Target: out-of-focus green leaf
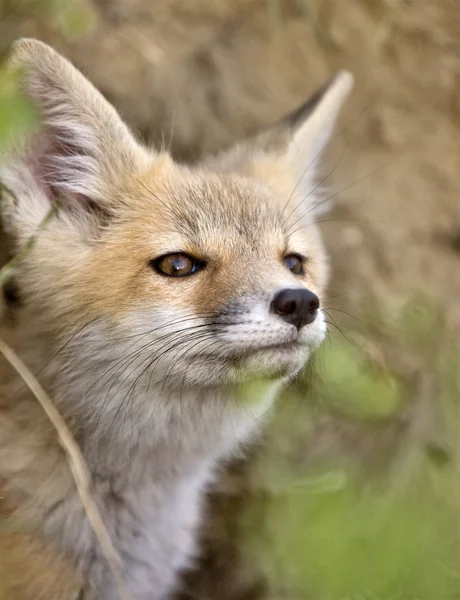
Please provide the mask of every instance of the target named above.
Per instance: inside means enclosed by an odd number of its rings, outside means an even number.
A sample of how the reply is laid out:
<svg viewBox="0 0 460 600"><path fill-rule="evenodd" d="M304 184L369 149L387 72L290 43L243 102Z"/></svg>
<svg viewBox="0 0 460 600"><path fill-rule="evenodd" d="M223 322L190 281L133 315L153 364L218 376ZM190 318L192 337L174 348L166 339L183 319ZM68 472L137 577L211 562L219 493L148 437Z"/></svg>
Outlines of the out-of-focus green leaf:
<svg viewBox="0 0 460 600"><path fill-rule="evenodd" d="M0 18L5 17L20 19L32 19L34 18L42 20L45 18L61 33L68 38L77 37L85 33L92 28L95 22L96 14L93 4L90 0L0 0Z"/></svg>
<svg viewBox="0 0 460 600"><path fill-rule="evenodd" d="M18 136L23 134L33 128L36 121L36 110L27 100L21 92L19 84L18 74L5 70L0 70L0 147L7 147Z"/></svg>
<svg viewBox="0 0 460 600"><path fill-rule="evenodd" d="M350 478L346 486L328 493L313 493L306 488L302 495L299 491L257 499L247 514L243 526L245 532L247 560L259 565L277 597L323 600L365 599L392 600L452 600L460 595L459 563L460 555L459 535L460 531L454 512L434 494L429 485L415 484L409 493L393 495L376 486L365 489ZM251 536L251 525L257 522L254 513L263 518L264 536Z"/></svg>
<svg viewBox="0 0 460 600"><path fill-rule="evenodd" d="M54 0L55 19L58 27L63 34L68 38L78 37L86 33L92 29L95 23L95 13L89 5L79 0L68 0L65 2L61 2Z"/></svg>
<svg viewBox="0 0 460 600"><path fill-rule="evenodd" d="M368 356L350 343L346 341L336 340L324 349L319 371L322 381L323 395L329 403L343 413L358 417L380 419L388 417L395 413L400 403L401 393L397 380L390 372L372 363Z"/></svg>

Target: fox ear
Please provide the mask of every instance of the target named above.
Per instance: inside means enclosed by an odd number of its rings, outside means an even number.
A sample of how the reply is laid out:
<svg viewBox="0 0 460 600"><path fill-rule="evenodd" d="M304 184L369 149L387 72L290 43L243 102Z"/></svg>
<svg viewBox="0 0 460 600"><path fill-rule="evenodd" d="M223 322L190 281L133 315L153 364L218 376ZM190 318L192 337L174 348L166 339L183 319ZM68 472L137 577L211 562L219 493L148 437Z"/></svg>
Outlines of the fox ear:
<svg viewBox="0 0 460 600"><path fill-rule="evenodd" d="M271 127L233 148L219 157L210 161L211 167L239 171L262 180L279 190L283 185L281 180L285 181L283 192L291 197L294 185L297 196L308 197L310 204L314 199L309 195L314 185L314 178L317 164L333 133L339 112L353 86L353 77L349 72L341 71L332 78L305 103L296 110ZM285 172L286 166L290 176L285 180Z"/></svg>
<svg viewBox="0 0 460 600"><path fill-rule="evenodd" d="M318 163L333 134L339 113L353 86L353 76L348 71L341 71L334 76L305 103L292 113L283 119L270 130L261 134L259 147L264 148L264 152L275 152L279 160L288 167L289 172L294 178L294 190L297 194L292 194L293 189L292 185L287 191L289 196L297 196L304 200L301 205L307 203L308 214L323 212L329 208L324 202L319 203L312 192L317 186L315 179Z"/></svg>
<svg viewBox="0 0 460 600"><path fill-rule="evenodd" d="M36 40L22 38L13 45L9 66L18 73L23 90L26 96L38 110L39 119L38 128L3 157L0 153L0 179L14 196L16 204L13 217L29 230L35 228L58 199L63 209L73 214L93 208L100 214L110 210L114 195L113 186L122 173L126 175L134 171L141 149L115 110L92 85L73 65L48 46Z"/></svg>
<svg viewBox="0 0 460 600"><path fill-rule="evenodd" d="M303 105L282 120L278 127L286 130L289 137L288 148L288 159L299 176L308 166L308 162L314 162L320 158L332 135L339 113L353 86L353 77L349 72L341 71L332 78L321 88Z"/></svg>
<svg viewBox="0 0 460 600"><path fill-rule="evenodd" d="M314 181L318 163L325 149L333 134L339 113L353 86L353 78L350 72L342 71L334 76L305 103L292 113L284 118L270 130L261 135L259 147L263 147L265 152L275 152L279 154L294 177L297 195L307 199L313 204L315 199L311 197L311 192L315 185Z"/></svg>
<svg viewBox="0 0 460 600"><path fill-rule="evenodd" d="M304 203L308 202L308 213L312 212L317 215L329 208L325 203L317 201L312 193L316 186L315 179L318 163L325 149L333 134L339 113L353 86L353 78L350 72L341 71L332 78L321 88L304 104L291 114L286 117L274 128L271 139L283 138L284 149L283 153L290 171L294 177L297 195L304 199Z"/></svg>

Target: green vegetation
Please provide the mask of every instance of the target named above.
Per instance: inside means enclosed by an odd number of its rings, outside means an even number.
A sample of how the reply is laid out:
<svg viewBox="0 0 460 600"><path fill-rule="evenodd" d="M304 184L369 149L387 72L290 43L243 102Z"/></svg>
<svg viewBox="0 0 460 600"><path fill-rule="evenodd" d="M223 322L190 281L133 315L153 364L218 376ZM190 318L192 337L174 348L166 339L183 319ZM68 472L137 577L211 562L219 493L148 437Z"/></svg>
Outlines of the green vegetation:
<svg viewBox="0 0 460 600"><path fill-rule="evenodd" d="M22 96L18 87L18 80L17 75L5 70L0 70L0 148L5 148L11 141L32 128L35 120L35 112L31 105Z"/></svg>
<svg viewBox="0 0 460 600"><path fill-rule="evenodd" d="M403 307L381 344L392 343L386 350L399 355L404 350L414 366L406 375L382 366L382 357L374 358L353 342L353 332L333 338L321 357L319 370L321 382L315 385L310 399L288 398L281 410L274 432L284 431L286 436L312 439L311 451L315 451L315 439L321 444L321 433L315 438L315 423L326 422L340 440L341 430L335 423L345 423L354 430L354 443L332 445L331 450L299 472L288 468L296 461L275 464L272 458L283 443L275 434L254 473L255 491L240 522L240 529L246 560L262 573L273 598L325 600L452 600L460 597L460 481L457 461L458 449L458 402L460 387L457 355L453 356L446 343L446 332L435 303L419 298ZM399 421L406 422L405 427L394 427L393 442L379 449L379 438ZM319 393L322 398L319 409L315 398ZM434 394L423 399L425 390ZM294 417L293 403L299 406ZM297 425L302 415L304 425ZM414 390L421 394L413 398Z"/></svg>
<svg viewBox="0 0 460 600"><path fill-rule="evenodd" d="M94 9L84 0L0 0L0 23L5 29L6 35L0 39L0 56L8 52L9 45L13 40L9 35L10 24L19 23L23 20L46 22L47 28L51 28L56 31L56 35L71 38L76 37L86 32L94 25ZM12 139L33 127L35 112L21 95L17 83L17 76L7 71L0 63L0 148L8 145Z"/></svg>

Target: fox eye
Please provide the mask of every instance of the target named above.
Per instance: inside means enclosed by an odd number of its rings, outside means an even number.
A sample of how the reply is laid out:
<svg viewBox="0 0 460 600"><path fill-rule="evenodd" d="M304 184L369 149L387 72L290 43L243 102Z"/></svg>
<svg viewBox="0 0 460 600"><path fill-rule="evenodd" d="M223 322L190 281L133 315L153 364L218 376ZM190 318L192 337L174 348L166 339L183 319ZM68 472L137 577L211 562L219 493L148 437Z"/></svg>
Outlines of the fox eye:
<svg viewBox="0 0 460 600"><path fill-rule="evenodd" d="M305 274L304 264L305 260L304 258L296 254L291 254L284 257L283 261L285 266L294 274L300 276Z"/></svg>
<svg viewBox="0 0 460 600"><path fill-rule="evenodd" d="M204 267L204 263L201 261L185 253L171 253L159 257L151 261L151 265L158 274L170 277L183 277L191 275L195 273Z"/></svg>

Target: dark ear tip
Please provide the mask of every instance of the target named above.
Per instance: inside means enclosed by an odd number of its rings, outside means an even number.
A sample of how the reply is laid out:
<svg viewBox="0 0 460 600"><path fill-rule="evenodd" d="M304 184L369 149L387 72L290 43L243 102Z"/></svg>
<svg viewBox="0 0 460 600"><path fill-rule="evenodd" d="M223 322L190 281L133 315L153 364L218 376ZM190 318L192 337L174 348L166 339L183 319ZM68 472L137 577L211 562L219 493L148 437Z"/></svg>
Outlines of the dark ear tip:
<svg viewBox="0 0 460 600"><path fill-rule="evenodd" d="M252 148L256 147L270 153L285 153L298 132L314 113L318 112L318 121L309 128L309 135L319 138L319 130L324 127L328 138L332 130L340 108L351 90L353 83L353 76L347 71L338 71L338 72L327 81L305 102L295 110L258 133L254 138L249 138L246 142L246 148Z"/></svg>
<svg viewBox="0 0 460 600"><path fill-rule="evenodd" d="M294 130L305 121L314 111L329 92L336 90L338 94L345 96L349 93L353 85L353 77L351 73L343 70L337 72L331 77L304 103L283 119L283 124Z"/></svg>

